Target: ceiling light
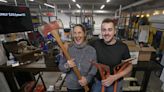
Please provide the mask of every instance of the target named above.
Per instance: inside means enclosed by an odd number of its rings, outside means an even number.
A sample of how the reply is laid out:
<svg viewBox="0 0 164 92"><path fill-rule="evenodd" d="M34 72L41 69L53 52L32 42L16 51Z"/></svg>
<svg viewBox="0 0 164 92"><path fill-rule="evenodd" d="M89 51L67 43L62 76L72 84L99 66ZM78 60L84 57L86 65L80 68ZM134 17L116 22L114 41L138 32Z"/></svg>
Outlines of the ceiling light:
<svg viewBox="0 0 164 92"><path fill-rule="evenodd" d="M35 1L33 0L28 0L31 1Z"/></svg>
<svg viewBox="0 0 164 92"><path fill-rule="evenodd" d="M95 10L94 13L105 13L107 11L101 10Z"/></svg>
<svg viewBox="0 0 164 92"><path fill-rule="evenodd" d="M146 17L150 17L150 14L146 14Z"/></svg>
<svg viewBox="0 0 164 92"><path fill-rule="evenodd" d="M71 0L74 2L76 2L76 0Z"/></svg>
<svg viewBox="0 0 164 92"><path fill-rule="evenodd" d="M152 14L154 15L158 15L159 13L159 11L156 11Z"/></svg>
<svg viewBox="0 0 164 92"><path fill-rule="evenodd" d="M45 3L44 4L44 5L52 8L55 8L55 6Z"/></svg>
<svg viewBox="0 0 164 92"><path fill-rule="evenodd" d="M8 3L7 2L9 1L4 0L0 0L0 2Z"/></svg>
<svg viewBox="0 0 164 92"><path fill-rule="evenodd" d="M164 14L164 9L162 13Z"/></svg>
<svg viewBox="0 0 164 92"><path fill-rule="evenodd" d="M62 11L61 9L61 13L64 13L63 9Z"/></svg>
<svg viewBox="0 0 164 92"><path fill-rule="evenodd" d="M145 15L141 15L141 18L145 17L143 16Z"/></svg>
<svg viewBox="0 0 164 92"><path fill-rule="evenodd" d="M103 5L99 8L102 9L106 6L104 5Z"/></svg>
<svg viewBox="0 0 164 92"><path fill-rule="evenodd" d="M78 4L75 5L80 9L82 7Z"/></svg>
<svg viewBox="0 0 164 92"><path fill-rule="evenodd" d="M140 15L136 15L136 17L140 17Z"/></svg>
<svg viewBox="0 0 164 92"><path fill-rule="evenodd" d="M106 0L107 3L111 1L110 0Z"/></svg>
<svg viewBox="0 0 164 92"><path fill-rule="evenodd" d="M69 9L71 9L71 5L69 3Z"/></svg>

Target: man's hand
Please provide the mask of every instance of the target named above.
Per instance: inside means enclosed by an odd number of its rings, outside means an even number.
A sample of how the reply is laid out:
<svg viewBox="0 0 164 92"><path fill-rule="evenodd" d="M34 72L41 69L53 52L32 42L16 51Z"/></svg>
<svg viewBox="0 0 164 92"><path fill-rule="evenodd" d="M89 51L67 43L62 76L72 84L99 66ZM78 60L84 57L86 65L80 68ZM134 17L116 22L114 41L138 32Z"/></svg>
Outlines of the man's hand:
<svg viewBox="0 0 164 92"><path fill-rule="evenodd" d="M109 75L105 80L102 80L102 85L103 85L107 87L113 84L113 83L116 79L117 78L113 75Z"/></svg>
<svg viewBox="0 0 164 92"><path fill-rule="evenodd" d="M82 87L83 86L87 85L87 80L83 75L80 81L79 79L79 82Z"/></svg>
<svg viewBox="0 0 164 92"><path fill-rule="evenodd" d="M70 68L77 66L76 65L74 61L74 59L70 59L72 60L68 60L67 62Z"/></svg>

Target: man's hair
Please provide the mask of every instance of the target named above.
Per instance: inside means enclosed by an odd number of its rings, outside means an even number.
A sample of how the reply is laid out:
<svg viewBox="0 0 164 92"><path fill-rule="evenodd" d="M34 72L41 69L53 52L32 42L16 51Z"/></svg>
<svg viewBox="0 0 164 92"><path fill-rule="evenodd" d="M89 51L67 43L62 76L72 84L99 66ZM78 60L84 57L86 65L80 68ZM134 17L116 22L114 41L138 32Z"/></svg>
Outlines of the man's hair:
<svg viewBox="0 0 164 92"><path fill-rule="evenodd" d="M115 21L109 18L105 18L102 22L102 24L105 23L113 23L114 27L116 26L115 22L113 22Z"/></svg>

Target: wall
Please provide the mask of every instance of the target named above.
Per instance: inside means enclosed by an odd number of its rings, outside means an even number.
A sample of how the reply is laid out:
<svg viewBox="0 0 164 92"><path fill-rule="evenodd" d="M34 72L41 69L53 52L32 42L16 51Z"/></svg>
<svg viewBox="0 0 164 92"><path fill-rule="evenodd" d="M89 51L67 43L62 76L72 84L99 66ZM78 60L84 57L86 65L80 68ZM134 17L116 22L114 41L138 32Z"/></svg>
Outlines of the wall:
<svg viewBox="0 0 164 92"><path fill-rule="evenodd" d="M57 13L57 18L62 20L63 24L65 28L69 28L70 17L67 15L63 13Z"/></svg>

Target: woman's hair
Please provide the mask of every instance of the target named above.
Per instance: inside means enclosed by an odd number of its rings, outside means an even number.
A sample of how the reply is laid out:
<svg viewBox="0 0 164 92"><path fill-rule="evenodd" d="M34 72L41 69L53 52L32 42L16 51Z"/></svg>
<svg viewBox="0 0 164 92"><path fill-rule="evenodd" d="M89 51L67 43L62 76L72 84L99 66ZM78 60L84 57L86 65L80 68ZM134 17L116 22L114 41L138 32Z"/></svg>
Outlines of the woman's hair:
<svg viewBox="0 0 164 92"><path fill-rule="evenodd" d="M82 30L85 34L86 32L86 28L81 24L76 24L73 28L74 31L74 28L78 26L81 27Z"/></svg>

